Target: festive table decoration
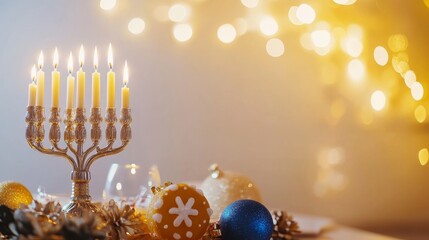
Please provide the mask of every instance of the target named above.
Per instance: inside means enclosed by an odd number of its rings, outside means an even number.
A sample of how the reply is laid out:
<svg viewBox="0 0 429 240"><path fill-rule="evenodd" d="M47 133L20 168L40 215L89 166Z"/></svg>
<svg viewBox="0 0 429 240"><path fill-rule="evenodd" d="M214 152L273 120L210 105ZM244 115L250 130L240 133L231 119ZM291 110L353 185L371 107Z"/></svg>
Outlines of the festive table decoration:
<svg viewBox="0 0 429 240"><path fill-rule="evenodd" d="M161 239L186 239L195 240L200 239L205 234L208 227L212 211L208 202L201 190L197 189L193 186L185 184L178 184L166 183L165 187L155 189L155 195L150 204L147 215L150 229Z"/></svg>
<svg viewBox="0 0 429 240"><path fill-rule="evenodd" d="M113 200L110 200L109 203L101 208L99 213L107 226L108 230L108 237L112 239L128 239L132 237L138 239L143 239L143 237L150 235L144 232L144 224L142 223L140 214L135 214L135 209L130 207L129 205L125 205L124 207L120 208L118 206Z"/></svg>
<svg viewBox="0 0 429 240"><path fill-rule="evenodd" d="M91 176L89 169L96 160L103 157L119 153L125 149L131 139L131 111L129 107L128 71L126 63L124 71L124 86L122 90L122 115L120 119L122 126L120 133L121 146L113 147L117 137L116 123L117 121L115 103L115 74L113 70L113 57L111 45L109 45L108 63L110 70L107 74L107 105L105 121L106 125L105 135L107 146L100 147L102 133L101 126L102 121L100 104L100 77L98 71L98 60L97 49L94 54L94 64L92 104L91 114L89 120L91 126L90 137L92 144L85 150L84 145L87 138L86 124L87 120L84 102L85 90L85 72L83 71L84 53L82 45L79 55L79 62L80 68L77 74L77 108L74 107L75 85L75 80L72 75L73 69L73 63L72 54L70 53L68 68L69 72L67 80L67 99L64 124L65 124L64 139L66 147L60 147L61 135L61 121L59 103L58 104L60 74L57 70L58 62L58 54L55 50L53 65L54 69L52 76L52 105L51 109L49 139L52 147L45 147L43 143L45 136L45 131L44 127L45 119L44 90L43 53L40 54L38 65L40 69L37 73L37 91L34 91L35 70L32 74L33 83L29 85L29 97L26 120L27 124L26 137L29 146L45 154L66 158L73 168L71 178L73 182L73 191L70 203L63 208L64 212L80 216L84 210L98 211L96 206L91 203L91 197L89 193L89 183Z"/></svg>
<svg viewBox="0 0 429 240"><path fill-rule="evenodd" d="M272 216L274 224L274 228L272 236L272 240L293 240L295 235L300 233L298 223L294 221L292 216L288 215L285 211L278 210L274 210L270 212Z"/></svg>
<svg viewBox="0 0 429 240"><path fill-rule="evenodd" d="M220 221L220 227L222 234L222 240L235 240L239 239L254 240L270 240L274 229L272 217L267 208L257 201L249 200L239 200L226 207L221 216Z"/></svg>
<svg viewBox="0 0 429 240"><path fill-rule="evenodd" d="M149 232L143 232L144 225L141 220L141 216L135 213L134 209L127 205L120 207L113 200L101 207L100 211L96 213L89 210L83 210L82 215L78 216L67 214L61 211L61 205L50 202L45 205L35 201L29 206L22 205L20 209L14 210L2 205L0 207L0 239L32 239L36 240L43 239L73 240L80 239L85 239L89 240L102 239L116 240L123 239L151 239Z"/></svg>
<svg viewBox="0 0 429 240"><path fill-rule="evenodd" d="M23 185L21 183L9 181L5 181L5 182L0 183L0 205L5 205L11 209L15 209L19 208L20 204L24 204L27 205L31 203L33 199L32 196L31 192Z"/></svg>
<svg viewBox="0 0 429 240"><path fill-rule="evenodd" d="M226 206L238 200L243 199L249 199L254 200L260 202L262 201L259 191L254 183L247 177L243 175L236 173L228 171L222 171L217 164L214 164L209 167L210 175L204 181L201 187L204 192L206 197L208 200L213 211L212 219L219 219L219 218Z"/></svg>

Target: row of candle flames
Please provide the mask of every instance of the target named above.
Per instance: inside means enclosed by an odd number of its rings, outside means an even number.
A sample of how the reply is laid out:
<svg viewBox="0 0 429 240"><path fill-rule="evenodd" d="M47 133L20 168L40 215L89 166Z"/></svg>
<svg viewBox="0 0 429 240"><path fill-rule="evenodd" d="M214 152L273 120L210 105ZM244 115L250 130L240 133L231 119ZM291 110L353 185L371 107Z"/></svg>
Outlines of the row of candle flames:
<svg viewBox="0 0 429 240"><path fill-rule="evenodd" d="M38 65L39 69L36 73L36 67L34 64L31 71L32 82L29 85L28 102L28 106L35 106L44 107L44 71L43 73L44 56L42 50L38 59ZM115 73L113 70L113 56L111 43L109 44L108 55L108 65L110 69L107 75L107 108L111 109L115 108ZM77 72L77 108L84 109L85 87L85 73L82 68L84 63L85 57L83 45L82 44L79 53L79 64L80 68ZM57 48L55 48L53 59L52 84L52 108L59 108L60 74L57 68L58 68L59 57ZM93 59L94 63L94 71L92 74L92 108L100 108L100 74L98 71L98 54L97 47L95 47ZM70 51L68 62L67 93L66 109L74 109L75 91L75 79L72 74L73 70L73 56ZM125 63L123 74L123 85L121 93L121 104L122 109L129 109L129 90L128 86L129 76L127 61Z"/></svg>

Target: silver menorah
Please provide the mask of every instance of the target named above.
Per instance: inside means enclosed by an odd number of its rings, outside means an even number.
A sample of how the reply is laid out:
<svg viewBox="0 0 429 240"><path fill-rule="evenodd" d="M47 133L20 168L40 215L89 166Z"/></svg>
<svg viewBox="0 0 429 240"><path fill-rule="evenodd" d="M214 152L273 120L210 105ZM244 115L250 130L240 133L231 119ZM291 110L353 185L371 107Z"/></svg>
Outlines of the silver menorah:
<svg viewBox="0 0 429 240"><path fill-rule="evenodd" d="M64 122L65 126L64 135L64 141L66 146L63 148L59 146L61 139L61 125L60 109L55 107L51 108L51 115L49 119L50 126L49 133L50 148L45 147L43 143L45 136L45 111L44 107L38 106L28 106L27 110L26 123L27 121L26 136L27 142L32 148L37 150L42 153L61 157L67 159L74 169L71 174L72 186L72 192L69 204L63 207L63 211L68 214L81 215L83 209L97 211L97 207L91 202L91 197L89 191L89 184L91 177L89 169L96 160L103 157L116 154L124 150L131 139L132 133L130 125L132 121L131 114L131 110L123 108L121 111L122 114L120 119L121 127L120 135L121 145L116 147L114 145L117 138L116 124L118 120L116 114L116 108L107 108L105 120L106 124L105 137L107 145L104 147L100 147L102 135L101 124L103 120L100 108L92 108L89 120L91 127L90 136L92 143L87 149L84 149L84 144L87 138L86 124L87 120L84 108L70 109L66 109Z"/></svg>

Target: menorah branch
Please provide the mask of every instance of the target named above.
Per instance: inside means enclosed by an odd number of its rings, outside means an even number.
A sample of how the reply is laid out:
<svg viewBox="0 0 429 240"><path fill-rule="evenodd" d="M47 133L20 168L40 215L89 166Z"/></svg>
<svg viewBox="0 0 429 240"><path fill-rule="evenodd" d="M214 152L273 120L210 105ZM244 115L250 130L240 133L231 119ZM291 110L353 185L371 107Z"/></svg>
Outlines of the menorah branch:
<svg viewBox="0 0 429 240"><path fill-rule="evenodd" d="M122 124L120 136L122 144L118 147L114 148L113 145L116 139L116 129L115 124L117 121L116 112L112 109L108 109L107 112L106 118L105 120L107 124L106 129L106 140L108 144L105 148L97 148L97 152L89 158L86 164L84 169L88 170L95 161L100 158L119 153L125 149L132 137L132 134L130 125L132 121L131 113L131 109L122 109L122 114L120 120L121 126Z"/></svg>
<svg viewBox="0 0 429 240"><path fill-rule="evenodd" d="M50 138L52 135L55 138L51 138L51 143L53 143L53 147L49 148L45 148L42 143L44 139L44 123L45 119L44 114L44 107L37 107L29 106L27 110L27 115L26 120L27 124L26 135L27 142L31 148L35 149L45 154L59 156L67 159L74 168L76 167L73 158L69 155L68 155L66 150L61 149L55 144L57 143L56 139L57 135L55 134L50 134ZM51 119L52 120L51 124L54 124L55 121Z"/></svg>

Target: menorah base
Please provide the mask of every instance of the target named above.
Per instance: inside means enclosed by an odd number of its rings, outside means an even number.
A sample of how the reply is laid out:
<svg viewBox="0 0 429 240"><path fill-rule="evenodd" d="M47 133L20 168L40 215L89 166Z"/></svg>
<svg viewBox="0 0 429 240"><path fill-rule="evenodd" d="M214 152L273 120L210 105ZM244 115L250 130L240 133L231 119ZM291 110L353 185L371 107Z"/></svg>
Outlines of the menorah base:
<svg viewBox="0 0 429 240"><path fill-rule="evenodd" d="M68 215L78 216L82 216L83 212L87 211L96 212L98 211L98 209L91 201L83 202L71 201L71 202L64 206L62 210L62 211Z"/></svg>
<svg viewBox="0 0 429 240"><path fill-rule="evenodd" d="M70 203L69 203L63 207L62 211L69 215L82 216L83 212L88 211L97 212L98 208L91 202L91 197L89 193L89 183L91 176L89 171L73 171L71 176L73 183L71 199Z"/></svg>

